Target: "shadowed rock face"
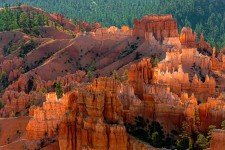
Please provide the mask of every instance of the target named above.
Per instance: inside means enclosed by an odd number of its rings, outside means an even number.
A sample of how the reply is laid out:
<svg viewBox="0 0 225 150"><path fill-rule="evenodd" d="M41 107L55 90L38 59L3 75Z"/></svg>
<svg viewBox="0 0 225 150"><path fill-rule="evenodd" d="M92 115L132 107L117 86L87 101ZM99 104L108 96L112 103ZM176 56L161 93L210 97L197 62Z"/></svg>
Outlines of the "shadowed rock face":
<svg viewBox="0 0 225 150"><path fill-rule="evenodd" d="M130 68L128 77L128 81L133 85L135 95L136 94L141 99L143 99L144 89L144 84L147 83L145 84L153 83L152 79L153 80L157 80L155 79L153 79L153 73L152 64L150 63L150 59L143 59L140 63L132 65Z"/></svg>

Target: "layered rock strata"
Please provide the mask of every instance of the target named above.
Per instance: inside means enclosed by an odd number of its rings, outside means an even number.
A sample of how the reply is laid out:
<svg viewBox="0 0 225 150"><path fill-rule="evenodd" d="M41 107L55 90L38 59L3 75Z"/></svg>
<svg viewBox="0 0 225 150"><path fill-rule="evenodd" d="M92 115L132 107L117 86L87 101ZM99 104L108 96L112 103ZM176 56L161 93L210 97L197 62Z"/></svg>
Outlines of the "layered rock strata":
<svg viewBox="0 0 225 150"><path fill-rule="evenodd" d="M165 38L170 37L178 37L178 31L177 24L176 20L172 18L172 15L165 15L159 16L149 15L151 16L145 15L141 20L135 19L134 22L133 35L136 36L145 37L146 40L150 40L147 38L152 37L148 35L151 34L152 34L157 41L163 41Z"/></svg>

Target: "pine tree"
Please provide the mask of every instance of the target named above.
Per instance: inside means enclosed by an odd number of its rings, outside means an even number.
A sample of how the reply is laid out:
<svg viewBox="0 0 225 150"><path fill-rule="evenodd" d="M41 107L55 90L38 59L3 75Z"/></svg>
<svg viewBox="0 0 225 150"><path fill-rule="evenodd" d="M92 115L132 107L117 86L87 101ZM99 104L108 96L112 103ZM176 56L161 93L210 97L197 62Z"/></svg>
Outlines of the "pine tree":
<svg viewBox="0 0 225 150"><path fill-rule="evenodd" d="M0 75L0 82L2 86L2 88L6 88L8 86L9 82L8 81L8 77L6 72L2 71Z"/></svg>
<svg viewBox="0 0 225 150"><path fill-rule="evenodd" d="M39 92L42 94L46 94L47 93L47 89L43 87L42 87Z"/></svg>
<svg viewBox="0 0 225 150"><path fill-rule="evenodd" d="M45 22L44 17L43 15L38 13L37 16L37 20L38 26L42 26L46 23L43 22Z"/></svg>
<svg viewBox="0 0 225 150"><path fill-rule="evenodd" d="M225 119L221 124L222 130L225 130Z"/></svg>
<svg viewBox="0 0 225 150"><path fill-rule="evenodd" d="M179 136L179 138L176 143L178 149L182 149L183 150L183 149L188 150L192 149L192 141L191 137L189 137L187 132L188 128L189 127L187 122L183 122L182 124L182 128L181 133Z"/></svg>
<svg viewBox="0 0 225 150"><path fill-rule="evenodd" d="M210 142L212 134L212 131L217 128L216 127L215 125L210 125L208 129L209 129L207 138L208 140L208 142Z"/></svg>
<svg viewBox="0 0 225 150"><path fill-rule="evenodd" d="M158 61L159 61L157 57L154 59L154 67L157 67L158 65Z"/></svg>
<svg viewBox="0 0 225 150"><path fill-rule="evenodd" d="M22 12L19 18L19 26L22 28L27 28L29 26L29 22L27 13L23 12L23 14Z"/></svg>
<svg viewBox="0 0 225 150"><path fill-rule="evenodd" d="M90 82L93 75L91 70L88 70L87 74L88 82Z"/></svg>
<svg viewBox="0 0 225 150"><path fill-rule="evenodd" d="M191 24L187 17L185 19L185 26L187 27L191 27Z"/></svg>
<svg viewBox="0 0 225 150"><path fill-rule="evenodd" d="M203 149L201 150L206 149L207 149L209 145L208 144L208 140L203 134L199 134L197 138L197 140L195 144L195 148L198 149Z"/></svg>
<svg viewBox="0 0 225 150"><path fill-rule="evenodd" d="M19 26L17 22L17 20L15 16L13 16L12 21L12 25L11 23L10 28L11 30L19 28Z"/></svg>
<svg viewBox="0 0 225 150"><path fill-rule="evenodd" d="M163 147L162 146L162 142L163 138L162 140L157 131L155 131L152 135L151 137L152 143L153 146L157 148Z"/></svg>
<svg viewBox="0 0 225 150"><path fill-rule="evenodd" d="M55 88L54 88L58 99L60 99L63 95L63 93L62 82L58 81L60 82L54 84Z"/></svg>
<svg viewBox="0 0 225 150"><path fill-rule="evenodd" d="M200 121L198 109L195 107L194 108L194 119L195 125L200 125Z"/></svg>
<svg viewBox="0 0 225 150"><path fill-rule="evenodd" d="M114 79L118 80L119 78L119 76L116 70L113 70L113 75Z"/></svg>

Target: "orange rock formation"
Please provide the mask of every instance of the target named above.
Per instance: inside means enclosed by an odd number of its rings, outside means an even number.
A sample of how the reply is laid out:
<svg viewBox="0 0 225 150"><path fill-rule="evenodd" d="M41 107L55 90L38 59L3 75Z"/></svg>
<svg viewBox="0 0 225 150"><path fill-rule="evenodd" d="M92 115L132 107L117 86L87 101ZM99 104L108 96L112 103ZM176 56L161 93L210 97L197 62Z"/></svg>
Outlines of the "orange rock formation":
<svg viewBox="0 0 225 150"><path fill-rule="evenodd" d="M195 47L197 46L196 37L197 36L195 31L193 35L193 33L192 29L188 27L184 27L183 29L182 27L182 30L180 34L180 40L181 44L187 47Z"/></svg>
<svg viewBox="0 0 225 150"><path fill-rule="evenodd" d="M181 94L182 91L189 91L196 93L204 93L215 94L216 90L215 91L216 86L216 82L214 78L212 77L209 78L207 74L205 81L206 82L202 82L202 81L198 79L197 75L195 75L192 82L190 84L188 73L184 73L182 69L182 68L181 64L177 72L173 72L171 73L167 71L165 73L163 72L159 72L158 77L159 84L160 83L162 83L170 85L173 92L177 94Z"/></svg>
<svg viewBox="0 0 225 150"><path fill-rule="evenodd" d="M213 130L212 133L212 138L210 144L210 150L218 150L225 147L225 141L224 143L225 139L225 132L224 130L220 130L216 129L218 130Z"/></svg>
<svg viewBox="0 0 225 150"><path fill-rule="evenodd" d="M149 16L145 16L140 20L135 19L134 22L133 35L136 36L145 37L146 40L148 40L149 34L152 34L155 38L155 39L159 41L163 41L165 37L178 37L178 31L177 24L176 20L172 18L172 15L167 15L157 16L151 15Z"/></svg>
<svg viewBox="0 0 225 150"><path fill-rule="evenodd" d="M155 75L152 68L152 63L151 65L150 59L143 59L140 63L132 65L131 66L129 70L128 81L134 88L134 93L141 99L143 99L144 84L153 83L157 82L157 75Z"/></svg>
<svg viewBox="0 0 225 150"><path fill-rule="evenodd" d="M78 25L75 26L75 31L74 29L75 34L80 34L80 33L85 31L88 32L96 32L97 29L101 28L101 24L99 23L97 23L89 24L83 21L78 22Z"/></svg>
<svg viewBox="0 0 225 150"><path fill-rule="evenodd" d="M38 107L33 107L30 111L32 118L27 127L28 132L27 137L30 139L38 139L46 137L52 137L58 135L60 149L68 149L70 150L83 148L100 149L120 149L129 150L133 147L140 149L144 147L150 148L150 146L146 145L127 135L124 123L132 123L135 117L140 115L152 121L156 120L162 124L163 130L169 133L173 130L177 130L183 121L187 121L190 127L190 132L196 130L195 119L195 109L198 108L197 99L194 95L188 96L188 93L182 92L188 89L193 91L197 89L197 92L209 91L213 91L215 87L210 86L213 80L207 77L205 83L201 83L195 75L192 83L190 83L187 74L183 73L181 68L176 72L164 74L165 78L172 76L179 85L179 89L180 96L173 93L174 85L171 83L166 83L158 84L164 79L163 75L151 66L150 59L143 59L140 63L131 66L128 77L128 83L121 83L117 80L112 78L99 78L95 80L90 84L79 89L66 94L62 99L57 100L54 93L47 95L47 99L42 108ZM213 100L209 99L208 102L199 106L200 128L202 130L212 121L207 123L208 117L214 117L208 114L211 107L218 106L213 104ZM214 116L216 125L220 123L218 116ZM199 86L199 89L191 86ZM135 146L134 143L140 143ZM181 83L185 80L188 82ZM138 99L140 95L142 99Z"/></svg>
<svg viewBox="0 0 225 150"><path fill-rule="evenodd" d="M140 147L144 146L143 144L133 145L137 141L133 138L128 136L125 128L123 124L124 117L128 115L124 115L122 101L118 99L117 95L121 92L121 86L117 80L110 78L99 78L90 85L82 89L77 93L75 92L69 93L59 100L57 100L55 94L48 94L47 99L42 108L34 108L33 113L33 118L29 122L27 129L28 132L27 137L30 139L37 139L54 136L58 130L59 136L59 143L60 149L73 149L88 148L97 149L101 147L103 149L131 149L131 147ZM157 104L157 112L165 109L161 104ZM164 97L161 101L167 101L167 97ZM181 119L183 114L180 112L180 117L177 121ZM155 117L158 118L165 117L160 115ZM135 113L134 109L129 111ZM171 101L166 103L171 104Z"/></svg>
<svg viewBox="0 0 225 150"><path fill-rule="evenodd" d="M205 41L204 36L202 33L200 36L200 40L198 44L200 48L201 48L208 51L208 52L212 53L212 49L210 45L210 44Z"/></svg>
<svg viewBox="0 0 225 150"><path fill-rule="evenodd" d="M207 131L209 126L212 125L216 125L218 129L219 127L220 129L221 122L225 120L224 109L225 107L224 96L225 98L224 94L220 94L220 96L216 98L208 98L207 103L200 104L198 108L199 108L199 112L200 122L200 130L205 131Z"/></svg>
<svg viewBox="0 0 225 150"><path fill-rule="evenodd" d="M47 90L44 92L49 92L54 91L54 90L53 86L55 82L61 82L62 84L63 91L66 92L70 91L76 88L83 80L85 76L85 72L81 71L78 71L74 74L69 74L69 72L66 76L57 78L56 81L43 81L39 76L35 76L33 79L27 75L21 75L19 79L15 82L9 86L7 88L3 94L2 97L1 101L5 104L4 108L0 110L0 114L2 117L15 116L16 114L21 112L21 113L25 114L26 112L27 111L23 112L24 111L26 107L30 107L32 105L38 105L44 101L43 93L42 89ZM28 86L33 86L31 87Z"/></svg>
<svg viewBox="0 0 225 150"><path fill-rule="evenodd" d="M118 27L112 26L109 28L98 28L94 34L94 38L98 39L99 40L108 40L106 39L118 40L125 39L131 36L132 34L132 30L128 28L130 27L125 26L121 27L123 28L121 29L116 28Z"/></svg>
<svg viewBox="0 0 225 150"><path fill-rule="evenodd" d="M27 132L28 130L27 138L32 140L39 139L47 137L53 137L58 132L58 128L59 124L62 119L63 116L66 111L66 107L68 107L66 104L66 100L63 100L67 97L65 95L64 99L59 99L58 101L56 94L54 93L48 93L46 97L46 102L43 103L43 108L37 107L32 110L33 112L33 117L29 122L27 126Z"/></svg>

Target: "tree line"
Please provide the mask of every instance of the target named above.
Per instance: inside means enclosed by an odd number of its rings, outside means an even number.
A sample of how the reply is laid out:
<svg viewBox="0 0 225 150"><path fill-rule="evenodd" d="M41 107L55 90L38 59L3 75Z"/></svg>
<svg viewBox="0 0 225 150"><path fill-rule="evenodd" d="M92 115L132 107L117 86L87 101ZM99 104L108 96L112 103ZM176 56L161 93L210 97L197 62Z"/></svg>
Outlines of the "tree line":
<svg viewBox="0 0 225 150"><path fill-rule="evenodd" d="M193 28L198 34L203 33L208 41L214 46L221 48L225 45L225 2L222 0L184 0L186 1L180 0L122 0L118 1L112 0L60 0L62 1L54 0L17 0L19 1L11 0L0 0L0 6L4 6L5 3L10 3L11 5L15 5L19 2L20 3L27 4L38 7L42 8L47 11L52 12L56 12L64 14L75 21L78 19L80 20L84 20L88 22L94 22L96 21L102 23L103 26L108 26L114 25L120 27L123 25L127 25L132 27L134 18L140 18L144 15L149 14L172 14L178 21L180 31L182 26L189 26Z"/></svg>
<svg viewBox="0 0 225 150"><path fill-rule="evenodd" d="M5 4L3 9L0 12L0 31L9 31L20 28L24 29L25 28L32 28L38 26L43 26L48 24L48 18L42 14L41 14L38 12L33 12L27 11L25 12L21 10L16 11L12 10L8 4Z"/></svg>

